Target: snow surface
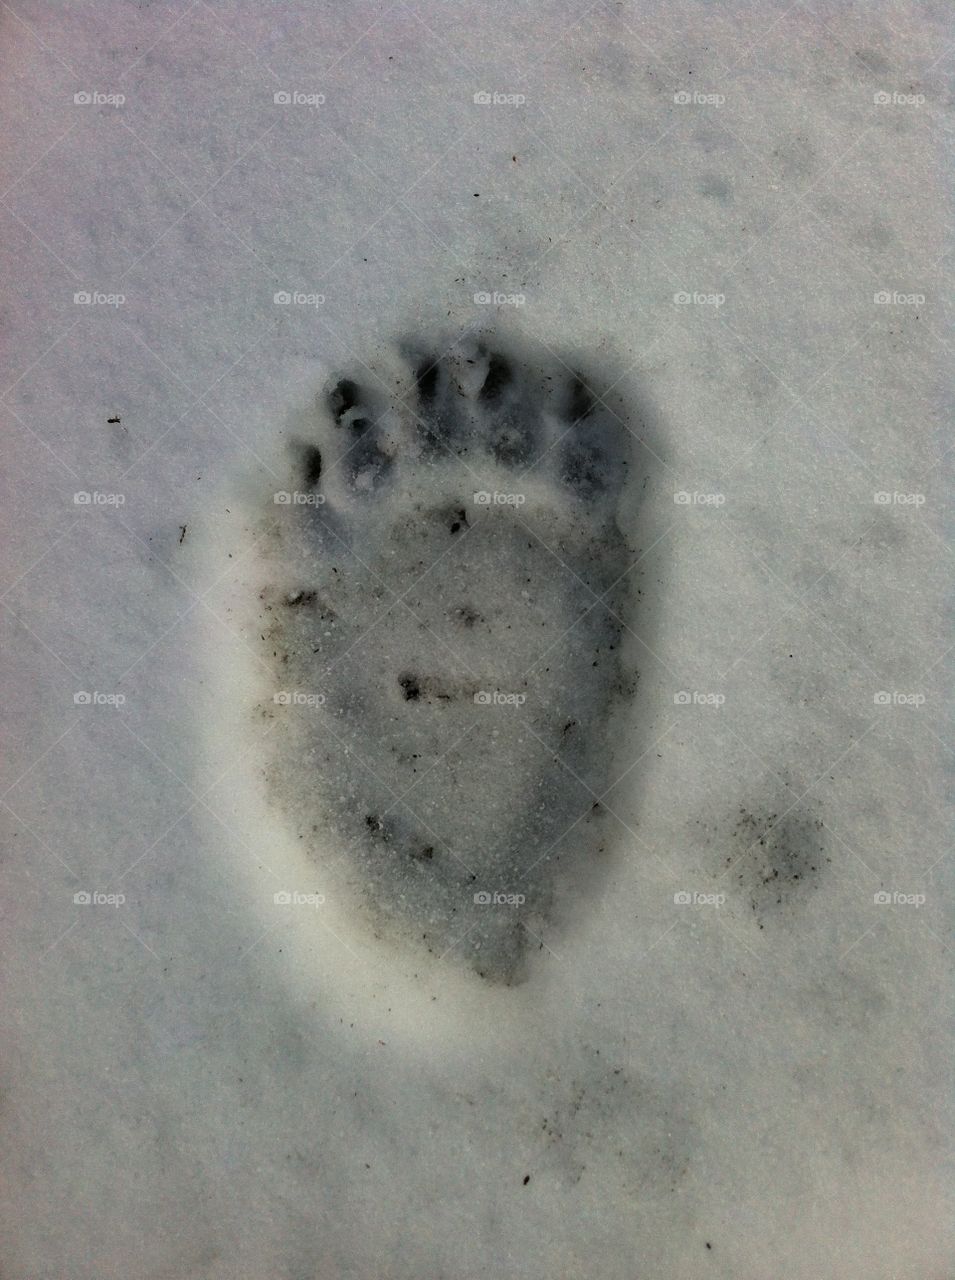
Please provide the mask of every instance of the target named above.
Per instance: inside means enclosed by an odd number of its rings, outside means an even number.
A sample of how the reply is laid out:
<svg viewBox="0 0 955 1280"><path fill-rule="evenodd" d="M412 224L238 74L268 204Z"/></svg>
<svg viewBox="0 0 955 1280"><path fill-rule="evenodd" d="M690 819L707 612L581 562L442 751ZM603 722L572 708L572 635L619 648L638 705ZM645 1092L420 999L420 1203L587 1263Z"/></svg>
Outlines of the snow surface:
<svg viewBox="0 0 955 1280"><path fill-rule="evenodd" d="M3 1211L0 1268L5 1280L541 1277L928 1280L951 1274L949 949L951 725L945 700L952 523L946 514L951 396L950 270L951 15L941 2L701 3L339 4L16 0L1 7L5 133L0 155L6 323L3 642L7 658L4 784ZM248 603L261 584L248 494L275 488L282 442L328 378L365 367L396 338L475 329L514 331L527 346L613 367L654 443L656 471L620 514L642 533L635 717L607 796L618 838L609 873L512 988L382 945L335 902L277 908L280 889L320 893L262 797L262 732L250 724Z"/></svg>

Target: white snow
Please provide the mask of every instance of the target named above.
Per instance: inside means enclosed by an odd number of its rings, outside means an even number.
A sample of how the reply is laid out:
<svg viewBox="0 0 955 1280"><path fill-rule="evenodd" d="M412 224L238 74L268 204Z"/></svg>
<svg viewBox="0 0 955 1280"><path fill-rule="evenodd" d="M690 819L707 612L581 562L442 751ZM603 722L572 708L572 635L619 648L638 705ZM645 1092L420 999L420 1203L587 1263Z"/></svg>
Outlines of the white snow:
<svg viewBox="0 0 955 1280"><path fill-rule="evenodd" d="M12 1280L188 1277L205 1280L540 1277L922 1280L952 1270L945 1160L951 1119L946 917L950 885L951 724L945 703L949 620L950 223L951 15L930 0L692 3L384 4L19 1L3 5L1 204L6 321L3 642L7 657L2 882L4 941L1 1273ZM246 494L279 487L276 459L297 412L333 374L358 370L395 337L495 325L495 317L533 346L617 366L660 455L653 483L622 518L653 529L640 568L638 759L622 759L608 800L618 832L613 871L518 987L494 988L428 957L399 964L335 904L276 909L276 889L311 891L261 797L261 744L247 726L242 594L256 584Z"/></svg>

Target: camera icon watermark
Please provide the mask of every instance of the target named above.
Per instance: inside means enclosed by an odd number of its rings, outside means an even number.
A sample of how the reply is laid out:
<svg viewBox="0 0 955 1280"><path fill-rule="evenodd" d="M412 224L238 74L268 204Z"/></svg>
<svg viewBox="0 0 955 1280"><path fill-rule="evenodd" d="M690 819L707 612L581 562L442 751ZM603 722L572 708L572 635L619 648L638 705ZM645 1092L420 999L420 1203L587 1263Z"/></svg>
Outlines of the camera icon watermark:
<svg viewBox="0 0 955 1280"><path fill-rule="evenodd" d="M524 705L527 700L527 695L518 693L507 693L496 690L481 690L474 693L473 698L474 705L485 706L506 706L519 707Z"/></svg>
<svg viewBox="0 0 955 1280"><path fill-rule="evenodd" d="M926 701L925 695L920 693L907 693L895 690L887 692L883 690L875 693L873 700L876 706L912 706L919 707L924 705Z"/></svg>
<svg viewBox="0 0 955 1280"><path fill-rule="evenodd" d="M326 698L324 694L318 694L295 690L283 690L275 693L272 700L274 704L284 706L294 706L321 707L326 703Z"/></svg>
<svg viewBox="0 0 955 1280"><path fill-rule="evenodd" d="M673 296L673 304L678 305L686 305L709 306L719 309L727 301L724 293L707 293L683 291L678 291Z"/></svg>
<svg viewBox="0 0 955 1280"><path fill-rule="evenodd" d="M674 495L674 501L676 505L691 506L706 506L719 508L725 504L726 500L725 494L719 493L708 493L696 491L677 491Z"/></svg>
<svg viewBox="0 0 955 1280"><path fill-rule="evenodd" d="M101 305L117 307L122 306L126 301L126 295L119 293L105 293L97 291L90 291L83 290L74 292L73 301L75 305L87 305L94 306Z"/></svg>
<svg viewBox="0 0 955 1280"><path fill-rule="evenodd" d="M105 93L98 91L80 91L73 94L73 104L83 106L94 105L121 106L126 102L126 96L120 93Z"/></svg>
<svg viewBox="0 0 955 1280"><path fill-rule="evenodd" d="M721 893L704 893L684 890L675 892L673 896L674 905L686 905L719 907L724 905L726 901L726 895Z"/></svg>
<svg viewBox="0 0 955 1280"><path fill-rule="evenodd" d="M874 905L900 905L913 906L917 909L926 903L926 895L919 893L908 893L880 891L873 895Z"/></svg>
<svg viewBox="0 0 955 1280"><path fill-rule="evenodd" d="M273 93L273 105L286 105L314 107L324 105L326 101L325 95L321 93L306 93L296 90L281 90Z"/></svg>
<svg viewBox="0 0 955 1280"><path fill-rule="evenodd" d="M899 506L912 506L918 508L925 505L926 499L925 495L921 493L903 493L895 491L878 491L873 494L874 505L886 506L890 505Z"/></svg>
<svg viewBox="0 0 955 1280"><path fill-rule="evenodd" d="M117 907L124 904L127 898L121 893L106 893L99 891L78 891L72 895L73 905L107 905Z"/></svg>
<svg viewBox="0 0 955 1280"><path fill-rule="evenodd" d="M925 104L927 98L922 94L902 94L897 92L879 91L873 94L873 101L875 105L895 105L919 107Z"/></svg>
<svg viewBox="0 0 955 1280"><path fill-rule="evenodd" d="M524 306L526 302L526 295L518 293L511 294L495 291L491 292L485 291L480 291L473 294L473 300L475 304L480 305L508 306L519 307Z"/></svg>
<svg viewBox="0 0 955 1280"><path fill-rule="evenodd" d="M526 104L527 99L525 95L505 93L494 91L478 91L473 94L472 102L476 105L491 105L522 106Z"/></svg>
<svg viewBox="0 0 955 1280"><path fill-rule="evenodd" d="M897 291L882 290L873 294L873 301L875 305L912 306L923 306L926 301L926 295L919 293L905 293Z"/></svg>
<svg viewBox="0 0 955 1280"><path fill-rule="evenodd" d="M119 507L125 505L125 495L117 493L105 493L97 491L76 491L73 496L74 505L82 506Z"/></svg>
<svg viewBox="0 0 955 1280"><path fill-rule="evenodd" d="M676 105L688 105L721 107L727 101L724 95L716 93L704 93L696 91L681 90L674 93L673 100Z"/></svg>
<svg viewBox="0 0 955 1280"><path fill-rule="evenodd" d="M480 506L509 506L517 508L523 506L526 501L526 495L519 493L509 493L497 491L478 491L473 494L473 504Z"/></svg>
<svg viewBox="0 0 955 1280"><path fill-rule="evenodd" d="M273 494L272 502L277 505L312 506L322 506L326 500L325 495L308 491L278 491Z"/></svg>
<svg viewBox="0 0 955 1280"><path fill-rule="evenodd" d="M295 890L281 890L273 893L273 904L281 906L305 906L318 907L324 904L326 899L324 894L316 893L305 893Z"/></svg>
<svg viewBox="0 0 955 1280"><path fill-rule="evenodd" d="M473 902L477 905L493 905L520 906L526 904L526 896L522 894L507 893L494 891L478 891L473 894Z"/></svg>
<svg viewBox="0 0 955 1280"><path fill-rule="evenodd" d="M321 307L326 302L325 294L296 291L290 291L280 290L273 295L273 305L287 305Z"/></svg>
<svg viewBox="0 0 955 1280"><path fill-rule="evenodd" d="M692 705L718 707L725 705L726 699L724 695L718 693L695 691L687 691L683 690L674 694L673 700L675 705L682 706Z"/></svg>
<svg viewBox="0 0 955 1280"><path fill-rule="evenodd" d="M83 690L73 693L73 704L77 706L108 706L119 707L126 704L126 696L121 693L105 693L97 691L87 691Z"/></svg>

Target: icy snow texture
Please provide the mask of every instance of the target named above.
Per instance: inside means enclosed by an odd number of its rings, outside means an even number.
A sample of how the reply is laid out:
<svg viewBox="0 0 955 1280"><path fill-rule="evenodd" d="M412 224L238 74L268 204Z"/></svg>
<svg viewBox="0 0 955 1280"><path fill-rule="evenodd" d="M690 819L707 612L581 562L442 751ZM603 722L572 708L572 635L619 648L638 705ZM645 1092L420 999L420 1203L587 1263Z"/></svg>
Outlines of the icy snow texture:
<svg viewBox="0 0 955 1280"><path fill-rule="evenodd" d="M5 317L16 335L3 371L6 702L3 1045L4 1277L236 1278L557 1276L922 1279L952 1272L942 1167L949 1120L946 917L952 732L944 707L951 527L945 520L951 361L947 267L950 14L933 3L487 5L24 3L1 10ZM635 564L621 660L640 675L627 724L608 730L607 868L510 986L366 931L270 809L265 772L278 719L250 720L268 676L248 606L266 586L267 544L255 542L262 495L288 487L284 459L316 394L341 376L375 386L375 361L397 338L511 332L538 362L577 356L652 429L653 465L629 477L616 519ZM94 890L123 902L73 902ZM77 292L125 299L74 304Z"/></svg>

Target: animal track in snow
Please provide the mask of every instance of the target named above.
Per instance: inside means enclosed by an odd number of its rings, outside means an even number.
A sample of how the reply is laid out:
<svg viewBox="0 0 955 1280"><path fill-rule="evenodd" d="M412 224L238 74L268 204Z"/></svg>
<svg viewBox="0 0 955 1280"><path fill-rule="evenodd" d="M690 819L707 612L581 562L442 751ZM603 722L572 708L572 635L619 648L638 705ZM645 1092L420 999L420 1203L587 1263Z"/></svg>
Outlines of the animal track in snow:
<svg viewBox="0 0 955 1280"><path fill-rule="evenodd" d="M270 506L266 540L273 572L261 594L263 650L280 694L267 713L278 718L268 771L269 793L311 858L379 934L467 964L490 981L518 981L525 952L539 948L561 881L590 877L613 823L598 799L610 784L606 716L634 693L619 654L633 559L615 518L632 443L625 418L595 393L593 378L468 337L440 358L414 343L403 345L390 390L380 378L339 377L327 388L295 454L295 475Z"/></svg>

